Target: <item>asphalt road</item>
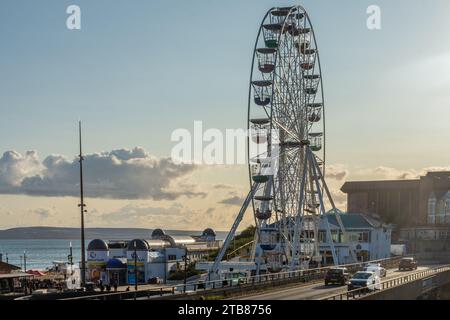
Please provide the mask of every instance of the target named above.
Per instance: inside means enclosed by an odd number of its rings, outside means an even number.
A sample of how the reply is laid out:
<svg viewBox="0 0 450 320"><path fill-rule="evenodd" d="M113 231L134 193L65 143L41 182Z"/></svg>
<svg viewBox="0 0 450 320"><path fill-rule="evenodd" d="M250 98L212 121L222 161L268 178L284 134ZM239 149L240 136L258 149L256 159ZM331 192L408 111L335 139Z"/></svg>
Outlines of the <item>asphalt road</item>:
<svg viewBox="0 0 450 320"><path fill-rule="evenodd" d="M336 294L345 293L347 292L347 286L342 286L332 285L326 286L323 284L316 284L318 283L306 286L291 287L287 289L274 290L260 294L251 295L234 299L235 300L316 300ZM419 271L430 269L431 266L420 266L417 270L411 271L398 271L398 269L388 269L386 278L382 278L382 282L389 279L399 277L397 276L406 275Z"/></svg>

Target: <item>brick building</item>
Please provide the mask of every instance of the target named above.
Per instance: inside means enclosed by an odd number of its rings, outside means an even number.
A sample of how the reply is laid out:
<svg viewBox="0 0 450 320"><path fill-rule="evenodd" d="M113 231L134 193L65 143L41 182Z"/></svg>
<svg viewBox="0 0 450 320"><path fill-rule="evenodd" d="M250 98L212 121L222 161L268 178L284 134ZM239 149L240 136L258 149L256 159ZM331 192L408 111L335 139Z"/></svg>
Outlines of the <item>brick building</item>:
<svg viewBox="0 0 450 320"><path fill-rule="evenodd" d="M450 172L431 172L415 180L346 182L341 189L347 196L347 211L367 214L379 217L383 222L395 224L399 228L423 226L450 226Z"/></svg>

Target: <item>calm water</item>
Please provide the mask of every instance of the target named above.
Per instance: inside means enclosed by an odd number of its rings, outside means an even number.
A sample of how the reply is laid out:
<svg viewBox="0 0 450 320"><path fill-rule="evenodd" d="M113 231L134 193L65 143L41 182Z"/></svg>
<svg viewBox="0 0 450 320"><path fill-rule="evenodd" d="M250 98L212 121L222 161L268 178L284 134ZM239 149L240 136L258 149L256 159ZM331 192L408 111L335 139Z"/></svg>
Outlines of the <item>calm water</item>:
<svg viewBox="0 0 450 320"><path fill-rule="evenodd" d="M24 250L26 253L26 265L27 269L34 269L43 270L48 267L52 266L52 261L68 261L67 258L69 251L70 242L72 242L73 250L74 262L81 260L81 242L78 240L62 240L56 239L52 240L46 239L38 239L34 240L0 240L0 251L3 255L3 261L6 261L6 253L8 258L9 263L23 267L23 260ZM87 247L88 240L86 244Z"/></svg>
<svg viewBox="0 0 450 320"><path fill-rule="evenodd" d="M0 239L0 251L3 255L3 261L6 262L6 253L8 258L9 263L23 267L23 260L24 250L26 253L26 265L27 269L33 269L44 270L47 268L52 266L52 261L68 261L67 258L69 251L70 242L72 242L73 250L74 262L77 262L81 260L81 244L80 240L57 239L15 240L8 240ZM224 240L227 234L223 232L217 232L217 240ZM88 239L86 242L86 249L89 242ZM192 233L186 233L187 236ZM178 233L182 234L183 232Z"/></svg>

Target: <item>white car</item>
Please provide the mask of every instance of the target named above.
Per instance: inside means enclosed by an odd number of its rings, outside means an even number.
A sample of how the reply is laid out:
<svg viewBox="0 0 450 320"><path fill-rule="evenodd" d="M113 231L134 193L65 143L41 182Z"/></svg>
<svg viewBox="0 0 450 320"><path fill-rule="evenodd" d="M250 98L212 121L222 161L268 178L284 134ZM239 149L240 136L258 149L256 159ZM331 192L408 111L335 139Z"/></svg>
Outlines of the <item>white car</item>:
<svg viewBox="0 0 450 320"><path fill-rule="evenodd" d="M377 264L370 264L364 268L364 271L370 272L374 272L375 273L381 278L382 278L386 277L387 273L387 270L379 265Z"/></svg>
<svg viewBox="0 0 450 320"><path fill-rule="evenodd" d="M381 290L381 282L380 278L376 273L372 272L361 271L356 273L355 273L351 279L348 285L348 291L351 291L357 289L365 289L369 291Z"/></svg>
<svg viewBox="0 0 450 320"><path fill-rule="evenodd" d="M372 262L368 263L367 263L366 267L372 266L376 266L381 267L381 263L377 263Z"/></svg>

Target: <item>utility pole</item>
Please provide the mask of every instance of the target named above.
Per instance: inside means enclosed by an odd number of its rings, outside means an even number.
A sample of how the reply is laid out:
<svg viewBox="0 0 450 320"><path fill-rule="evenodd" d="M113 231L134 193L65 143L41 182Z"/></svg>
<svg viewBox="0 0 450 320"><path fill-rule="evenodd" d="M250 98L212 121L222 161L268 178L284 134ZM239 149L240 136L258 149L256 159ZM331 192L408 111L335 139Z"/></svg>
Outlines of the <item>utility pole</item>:
<svg viewBox="0 0 450 320"><path fill-rule="evenodd" d="M69 265L71 266L71 275L75 274L74 273L73 268L73 253L72 242L70 242L70 246L68 258Z"/></svg>
<svg viewBox="0 0 450 320"><path fill-rule="evenodd" d="M188 252L186 244L185 246L184 263L184 290L186 293L187 277L187 264L188 256L187 258Z"/></svg>
<svg viewBox="0 0 450 320"><path fill-rule="evenodd" d="M135 277L135 291L139 290L138 289L138 278L137 261L138 257L137 256L137 244L135 240L134 242L134 259Z"/></svg>
<svg viewBox="0 0 450 320"><path fill-rule="evenodd" d="M84 161L82 150L82 140L81 121L79 121L79 146L80 150L79 157L80 179L80 204L79 204L81 216L81 287L85 289L86 279L86 271L85 250L85 241L84 218L84 213L88 211L85 208L84 200L83 177L83 159Z"/></svg>
<svg viewBox="0 0 450 320"><path fill-rule="evenodd" d="M24 249L24 257L23 255L24 259L23 257L24 261L24 270L25 274L27 270L26 263L26 252Z"/></svg>

